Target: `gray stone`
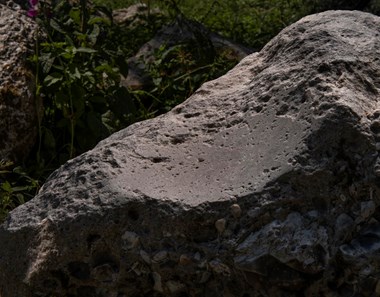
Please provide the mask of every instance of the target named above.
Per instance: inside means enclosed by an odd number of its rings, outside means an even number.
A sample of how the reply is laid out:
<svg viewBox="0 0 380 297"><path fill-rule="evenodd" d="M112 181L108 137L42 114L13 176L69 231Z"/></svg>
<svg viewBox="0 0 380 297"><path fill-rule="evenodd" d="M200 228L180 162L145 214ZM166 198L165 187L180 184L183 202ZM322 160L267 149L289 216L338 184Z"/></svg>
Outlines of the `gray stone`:
<svg viewBox="0 0 380 297"><path fill-rule="evenodd" d="M35 80L33 71L27 61L27 58L33 54L35 41L36 25L34 21L26 16L26 12L13 2L8 2L8 5L0 4L0 140L0 160L4 159L13 161L22 160L28 155L36 140L38 127L37 120L37 110L41 110L35 98Z"/></svg>
<svg viewBox="0 0 380 297"><path fill-rule="evenodd" d="M134 28L138 26L148 26L147 20L149 16L150 18L152 15L157 16L164 15L161 11L156 8L150 10L147 5L142 3L138 3L130 6L126 8L117 9L112 12L113 16L113 20L120 26L126 26L130 28Z"/></svg>
<svg viewBox="0 0 380 297"><path fill-rule="evenodd" d="M380 200L379 178L376 173L379 156L376 147L379 133L380 39L380 18L367 13L343 11L331 11L306 17L285 29L259 52L247 57L225 76L205 84L185 102L166 114L151 120L137 123L99 143L94 149L68 162L53 173L34 199L12 211L0 229L0 293L1 297L28 296L222 296L377 296L379 289L380 257L380 215L378 211ZM230 210L240 209L238 216Z"/></svg>
<svg viewBox="0 0 380 297"><path fill-rule="evenodd" d="M179 45L189 44L194 47L198 48L202 58L212 61L214 55L222 56L226 59L237 62L253 52L253 50L233 42L215 33L209 31L200 23L182 18L180 18L171 24L165 26L159 30L153 39L143 45L136 54L136 55L128 59L129 72L127 77L121 81L123 86L133 89L143 89L152 85L152 80L149 74L148 66L156 61L156 53L163 45L167 52ZM131 15L125 13L126 19L131 19ZM200 57L192 57L196 60L200 60ZM132 6L132 13L136 9ZM131 26L135 26L131 20ZM145 6L137 6L141 8Z"/></svg>

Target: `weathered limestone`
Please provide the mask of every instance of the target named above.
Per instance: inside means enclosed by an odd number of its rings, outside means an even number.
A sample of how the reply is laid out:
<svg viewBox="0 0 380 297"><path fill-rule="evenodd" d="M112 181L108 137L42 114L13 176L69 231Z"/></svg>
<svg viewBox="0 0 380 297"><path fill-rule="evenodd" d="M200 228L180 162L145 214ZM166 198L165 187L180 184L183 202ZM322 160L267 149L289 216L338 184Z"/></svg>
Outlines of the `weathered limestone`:
<svg viewBox="0 0 380 297"><path fill-rule="evenodd" d="M37 134L37 103L35 97L35 80L33 72L27 64L27 59L33 52L35 39L33 35L36 29L36 25L17 4L9 1L7 6L1 2L0 5L0 140L0 160L4 159L11 160L21 160L26 157L35 142Z"/></svg>
<svg viewBox="0 0 380 297"><path fill-rule="evenodd" d="M380 75L380 19L370 14L344 11L331 11L307 17L285 29L260 52L249 56L225 76L205 84L185 102L166 114L155 119L138 123L109 137L92 150L68 162L52 175L35 198L14 210L0 229L0 293L1 297L58 296L238 296L378 296L380 292L380 228L378 206L380 202L380 102L379 97Z"/></svg>

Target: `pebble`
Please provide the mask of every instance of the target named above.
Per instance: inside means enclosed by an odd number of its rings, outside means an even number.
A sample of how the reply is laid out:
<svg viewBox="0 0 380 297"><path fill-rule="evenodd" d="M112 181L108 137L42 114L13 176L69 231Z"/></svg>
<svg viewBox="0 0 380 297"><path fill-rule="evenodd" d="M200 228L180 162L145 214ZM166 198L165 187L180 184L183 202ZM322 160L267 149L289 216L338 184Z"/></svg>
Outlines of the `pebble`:
<svg viewBox="0 0 380 297"><path fill-rule="evenodd" d="M361 202L360 209L361 207L361 217L364 219L366 219L373 215L375 213L376 207L375 203L372 201L364 201L366 202Z"/></svg>
<svg viewBox="0 0 380 297"><path fill-rule="evenodd" d="M134 248L138 246L139 244L139 237L136 233L128 231L126 231L122 236L123 241L124 239L125 245L125 249L129 250Z"/></svg>
<svg viewBox="0 0 380 297"><path fill-rule="evenodd" d="M165 261L168 257L168 255L167 251L162 251L158 252L158 253L154 255L153 260L153 261L157 263L161 263Z"/></svg>
<svg viewBox="0 0 380 297"><path fill-rule="evenodd" d="M176 281L170 280L165 283L165 284L168 289L169 290L171 294L177 293L184 290L187 287L182 283Z"/></svg>
<svg viewBox="0 0 380 297"><path fill-rule="evenodd" d="M237 219L241 217L242 212L241 208L238 204L235 204L231 205L230 209L232 214L235 219Z"/></svg>
<svg viewBox="0 0 380 297"><path fill-rule="evenodd" d="M140 255L141 257L144 261L145 262L148 264L151 264L151 260L149 254L143 250L140 250Z"/></svg>
<svg viewBox="0 0 380 297"><path fill-rule="evenodd" d="M159 273L155 272L153 272L152 275L154 281L154 285L153 289L156 291L163 293L163 289L162 285L161 276Z"/></svg>
<svg viewBox="0 0 380 297"><path fill-rule="evenodd" d="M190 257L184 254L182 254L179 259L179 264L184 266L187 265L191 264L192 262L192 261Z"/></svg>
<svg viewBox="0 0 380 297"><path fill-rule="evenodd" d="M215 222L215 226L219 234L221 234L225 231L226 225L226 220L224 219L220 219Z"/></svg>

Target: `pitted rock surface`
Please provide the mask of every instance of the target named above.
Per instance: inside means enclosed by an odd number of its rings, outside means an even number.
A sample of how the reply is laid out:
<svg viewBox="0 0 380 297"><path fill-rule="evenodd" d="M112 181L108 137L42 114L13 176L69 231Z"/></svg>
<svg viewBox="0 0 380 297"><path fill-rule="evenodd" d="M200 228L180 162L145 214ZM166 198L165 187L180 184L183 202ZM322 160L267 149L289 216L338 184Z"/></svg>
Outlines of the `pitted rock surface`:
<svg viewBox="0 0 380 297"><path fill-rule="evenodd" d="M37 110L40 110L35 99L35 80L33 72L27 62L27 58L33 54L35 39L36 25L34 21L26 16L26 12L10 0L7 4L0 4L0 140L0 160L4 159L15 161L19 161L24 159L30 151L36 140L37 132Z"/></svg>
<svg viewBox="0 0 380 297"><path fill-rule="evenodd" d="M380 215L378 209L380 201L380 110L379 97L380 75L380 19L370 14L344 11L332 11L306 17L285 29L260 52L249 56L225 76L205 84L185 102L163 116L136 124L109 137L92 150L68 162L52 175L35 198L14 210L0 229L0 295L4 297L25 296L233 296L380 296L380 261L378 255L380 247Z"/></svg>

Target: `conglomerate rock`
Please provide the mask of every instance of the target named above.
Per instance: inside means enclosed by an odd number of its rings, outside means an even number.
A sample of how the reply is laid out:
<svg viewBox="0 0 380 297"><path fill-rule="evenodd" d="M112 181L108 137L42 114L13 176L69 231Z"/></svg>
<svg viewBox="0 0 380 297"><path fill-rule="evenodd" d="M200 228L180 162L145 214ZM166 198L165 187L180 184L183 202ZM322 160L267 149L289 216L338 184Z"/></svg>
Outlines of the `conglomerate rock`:
<svg viewBox="0 0 380 297"><path fill-rule="evenodd" d="M0 4L0 140L0 160L4 159L13 161L24 159L27 155L36 141L37 133L37 110L39 110L35 97L35 80L33 72L27 62L27 58L33 54L35 39L36 25L34 21L26 16L26 12L16 4L9 0L7 4L2 4L6 1L1 1Z"/></svg>
<svg viewBox="0 0 380 297"><path fill-rule="evenodd" d="M378 209L380 201L379 177L380 123L379 89L380 83L380 19L370 14L344 11L331 11L306 17L285 29L260 52L249 56L225 76L205 84L185 102L166 114L155 119L138 123L109 137L92 150L68 162L52 175L35 198L14 210L0 229L0 293L2 297L27 296L238 296L380 296L380 215Z"/></svg>

